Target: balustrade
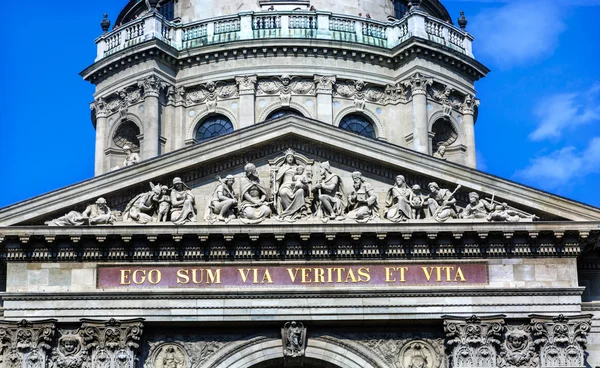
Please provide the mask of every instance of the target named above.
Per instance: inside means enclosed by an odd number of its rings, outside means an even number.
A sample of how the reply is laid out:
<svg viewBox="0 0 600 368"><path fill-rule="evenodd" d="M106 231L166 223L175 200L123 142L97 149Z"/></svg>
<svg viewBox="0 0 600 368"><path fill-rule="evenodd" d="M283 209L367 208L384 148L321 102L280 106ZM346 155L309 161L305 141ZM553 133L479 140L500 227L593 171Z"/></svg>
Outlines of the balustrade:
<svg viewBox="0 0 600 368"><path fill-rule="evenodd" d="M428 39L434 42L442 44L459 52L472 56L471 45L472 37L460 29L429 16L422 12L413 12L401 20L393 22L384 22L352 16L332 15L328 13L299 11L273 12L251 13L250 12L205 20L183 25L169 22L157 13L149 14L144 17L102 36L98 40L98 61L124 47L129 47L135 43L154 38L160 39L179 49L197 48L207 44L222 43L237 39L274 38L284 37L293 38L302 38L331 39L347 42L363 43L378 47L390 49L414 36ZM305 33L291 30L311 30Z"/></svg>

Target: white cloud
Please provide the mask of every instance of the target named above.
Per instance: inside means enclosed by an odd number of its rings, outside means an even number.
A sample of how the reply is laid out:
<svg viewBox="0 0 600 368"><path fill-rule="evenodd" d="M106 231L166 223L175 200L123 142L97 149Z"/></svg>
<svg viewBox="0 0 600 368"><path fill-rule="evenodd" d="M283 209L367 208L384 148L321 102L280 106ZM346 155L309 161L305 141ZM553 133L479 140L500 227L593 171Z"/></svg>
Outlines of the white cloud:
<svg viewBox="0 0 600 368"><path fill-rule="evenodd" d="M483 11L470 19L469 30L477 39L474 48L475 53L490 59L492 63L501 68L509 68L520 65L525 65L550 55L558 45L558 37L566 28L563 19L564 10L561 3L551 0L525 0L500 3L500 7Z"/></svg>
<svg viewBox="0 0 600 368"><path fill-rule="evenodd" d="M551 138L559 138L566 129L573 129L581 125L600 120L600 83L597 83L584 93L571 93L557 94L540 101L534 110L534 114L538 121L538 127L530 134L529 138L535 141Z"/></svg>
<svg viewBox="0 0 600 368"><path fill-rule="evenodd" d="M538 157L531 160L529 166L522 170L516 172L514 176L523 180L527 183L533 186L549 190L554 189L566 184L573 179L600 172L600 137L594 137L588 144L587 148L582 151L578 151L575 147L569 146L553 152L545 156Z"/></svg>

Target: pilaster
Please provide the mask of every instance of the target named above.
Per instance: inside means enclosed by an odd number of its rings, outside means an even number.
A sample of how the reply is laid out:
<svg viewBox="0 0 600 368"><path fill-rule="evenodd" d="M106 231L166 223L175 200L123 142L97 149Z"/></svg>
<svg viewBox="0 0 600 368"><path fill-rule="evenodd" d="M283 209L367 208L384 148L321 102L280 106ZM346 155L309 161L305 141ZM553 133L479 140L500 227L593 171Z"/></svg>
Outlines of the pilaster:
<svg viewBox="0 0 600 368"><path fill-rule="evenodd" d="M142 122L144 139L141 143L141 156L145 159L149 159L160 155L160 149L161 143L159 138L161 129L160 112L160 106L159 101L160 91L164 86L164 81L153 75L138 81L138 86L143 89L144 105Z"/></svg>
<svg viewBox="0 0 600 368"><path fill-rule="evenodd" d="M336 81L336 76L327 76L315 75L314 79L316 86L317 108L317 119L324 122L329 124L333 124L333 103L332 99L333 87Z"/></svg>
<svg viewBox="0 0 600 368"><path fill-rule="evenodd" d="M247 75L245 76L239 76L235 78L236 83L239 89L239 114L238 118L239 124L239 129L253 125L255 121L255 100L257 76L255 75Z"/></svg>
<svg viewBox="0 0 600 368"><path fill-rule="evenodd" d="M463 123L465 138L465 144L467 148L467 158L466 165L473 168L476 168L476 157L474 124L475 124L474 118L475 110L479 105L479 100L475 99L475 97L471 95L467 95L461 107L461 112L463 115Z"/></svg>

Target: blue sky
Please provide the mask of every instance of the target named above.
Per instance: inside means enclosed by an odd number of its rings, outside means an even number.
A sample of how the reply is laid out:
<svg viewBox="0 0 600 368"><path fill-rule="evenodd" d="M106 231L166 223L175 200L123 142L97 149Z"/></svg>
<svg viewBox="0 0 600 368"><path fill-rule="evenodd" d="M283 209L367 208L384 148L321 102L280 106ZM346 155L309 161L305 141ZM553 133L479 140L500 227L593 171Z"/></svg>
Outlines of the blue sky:
<svg viewBox="0 0 600 368"><path fill-rule="evenodd" d="M481 104L476 130L478 165L481 170L569 198L600 207L600 100L600 43L596 26L600 19L600 0L441 0L455 20L463 9L469 21L467 30L475 36L474 51L476 58L493 71L476 85ZM4 36L5 57L0 60L0 121L1 153L0 178L8 186L0 197L1 207L93 177L94 156L94 130L91 123L89 106L94 90L93 86L79 77L78 73L93 62L96 54L94 39L101 34L99 23L106 12L113 21L127 0L64 1L60 3L31 0L26 8L19 2L9 2L4 5L5 14L15 14L0 21L0 30Z"/></svg>

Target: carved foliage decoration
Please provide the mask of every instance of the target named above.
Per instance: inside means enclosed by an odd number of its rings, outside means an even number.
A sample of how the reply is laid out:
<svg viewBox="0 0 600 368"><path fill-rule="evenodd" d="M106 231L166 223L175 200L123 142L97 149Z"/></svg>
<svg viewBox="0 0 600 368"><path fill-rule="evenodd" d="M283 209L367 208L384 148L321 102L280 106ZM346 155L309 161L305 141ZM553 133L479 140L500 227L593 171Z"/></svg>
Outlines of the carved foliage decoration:
<svg viewBox="0 0 600 368"><path fill-rule="evenodd" d="M538 366L538 358L532 336L531 331L531 326L525 325L519 326L507 326L503 342L501 346L501 352L499 358L499 367L534 367Z"/></svg>
<svg viewBox="0 0 600 368"><path fill-rule="evenodd" d="M165 82L161 79L154 75L150 76L138 81L138 85L143 91L144 97L152 96L153 97L159 97L160 90L168 88L169 84Z"/></svg>
<svg viewBox="0 0 600 368"><path fill-rule="evenodd" d="M443 112L445 116L451 116L453 109L460 109L463 103L463 97L460 95L453 89L449 86L438 83L435 83L427 88L428 95L434 100L440 102L442 105Z"/></svg>
<svg viewBox="0 0 600 368"><path fill-rule="evenodd" d="M336 77L334 76L329 76L315 75L314 80L316 87L318 93L327 93L331 94L333 89L333 86L336 82Z"/></svg>
<svg viewBox="0 0 600 368"><path fill-rule="evenodd" d="M283 106L289 106L291 97L293 94L298 95L313 95L315 92L315 81L295 76L283 75L279 77L274 77L269 79L261 80L257 83L257 95L270 95L277 94L279 95Z"/></svg>
<svg viewBox="0 0 600 368"><path fill-rule="evenodd" d="M57 347L53 350L52 363L54 368L80 368L84 367L84 363L89 363L88 357L89 358L87 347L85 346L85 342L78 330L74 331L62 330L60 333L57 343Z"/></svg>
<svg viewBox="0 0 600 368"><path fill-rule="evenodd" d="M589 333L591 325L591 315L584 315L568 317L561 315L554 318L546 316L541 316L533 315L531 322L534 336L535 336L534 342L538 348L542 367L579 367L584 366L584 354L587 341L587 334Z"/></svg>
<svg viewBox="0 0 600 368"><path fill-rule="evenodd" d="M493 367L497 367L497 351L501 344L500 338L504 329L504 316L495 316L483 318L473 316L467 319L459 318L447 317L444 322L444 329L447 337L446 344L450 354L450 358L452 362L452 366L456 368Z"/></svg>
<svg viewBox="0 0 600 368"><path fill-rule="evenodd" d="M0 321L0 366L7 368L42 368L46 367L48 357L47 354L51 348L51 344L55 331L55 324L56 320L49 319L41 321L31 322L24 320L16 323L14 322Z"/></svg>
<svg viewBox="0 0 600 368"><path fill-rule="evenodd" d="M433 78L425 76L419 73L416 73L406 80L402 81L402 83L406 88L410 88L412 95L419 94L426 94L427 87L433 85Z"/></svg>
<svg viewBox="0 0 600 368"><path fill-rule="evenodd" d="M141 337L143 329L142 319L134 319L119 321L112 319L107 322L83 319L82 323L81 333L85 343L90 352L92 364L93 368L134 368L136 360L136 352L139 347L139 341Z"/></svg>
<svg viewBox="0 0 600 368"><path fill-rule="evenodd" d="M217 101L223 99L233 98L238 96L238 86L232 82L222 82L208 82L200 85L185 94L185 102L186 106L193 106L201 103L205 103L208 110L214 112L216 108Z"/></svg>
<svg viewBox="0 0 600 368"><path fill-rule="evenodd" d="M395 336L391 335L385 335L361 341L361 343L386 360L392 368L439 368L443 366L444 360L444 345L442 339L399 339Z"/></svg>
<svg viewBox="0 0 600 368"><path fill-rule="evenodd" d="M293 321L285 323L282 329L282 336L283 350L284 356L290 358L303 357L305 352L306 346L306 327L300 322Z"/></svg>

